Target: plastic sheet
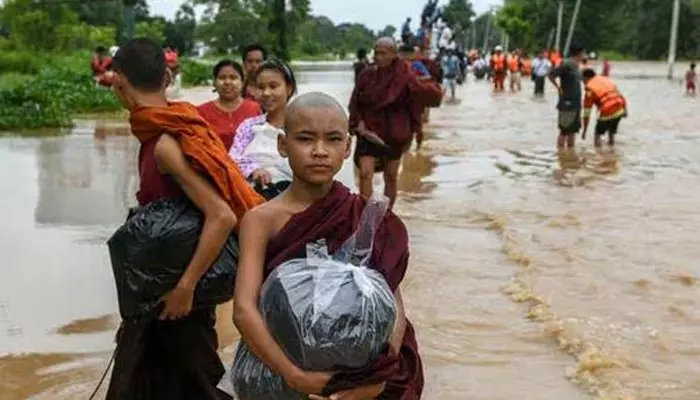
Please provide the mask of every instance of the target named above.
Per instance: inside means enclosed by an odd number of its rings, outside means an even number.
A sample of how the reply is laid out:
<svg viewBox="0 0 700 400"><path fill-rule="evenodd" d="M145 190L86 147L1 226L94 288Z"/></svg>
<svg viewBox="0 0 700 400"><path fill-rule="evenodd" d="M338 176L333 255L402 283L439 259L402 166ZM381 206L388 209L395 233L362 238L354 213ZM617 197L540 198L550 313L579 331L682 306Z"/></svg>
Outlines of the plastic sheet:
<svg viewBox="0 0 700 400"><path fill-rule="evenodd" d="M204 220L203 215L187 198L156 201L133 211L125 223L107 240L118 294L120 313L123 318L141 317L148 314L156 308L162 296L174 288L189 264L198 244ZM195 291L194 308L210 307L228 301L233 297L238 259L238 241L232 234L227 241L218 258L199 282Z"/></svg>
<svg viewBox="0 0 700 400"><path fill-rule="evenodd" d="M393 331L397 312L393 294L381 274L368 267L375 233L388 208L388 199L370 201L365 207L357 231L331 256L324 241L307 245L307 258L290 260L277 268L268 278L262 288L260 306L261 313L272 335L291 360L304 370L331 371L341 368L360 368L372 362L385 348ZM288 387L282 378L272 373L241 341L230 373L223 383L222 388L234 389L238 400L295 400L307 398Z"/></svg>

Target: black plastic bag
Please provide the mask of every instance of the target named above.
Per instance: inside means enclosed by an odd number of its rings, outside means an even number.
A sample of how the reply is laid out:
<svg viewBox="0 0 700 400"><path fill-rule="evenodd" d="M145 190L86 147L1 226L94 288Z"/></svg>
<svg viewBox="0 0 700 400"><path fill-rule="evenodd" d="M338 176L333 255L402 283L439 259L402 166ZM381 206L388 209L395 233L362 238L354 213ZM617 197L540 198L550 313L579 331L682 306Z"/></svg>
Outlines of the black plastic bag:
<svg viewBox="0 0 700 400"><path fill-rule="evenodd" d="M121 318L136 318L144 316L155 309L163 296L175 287L188 265L197 247L204 220L203 214L186 198L156 201L134 210L125 223L112 236L108 241L112 267L117 288ZM239 252L237 238L231 234L215 262L200 280L195 290L194 309L209 307L226 302L233 297Z"/></svg>
<svg viewBox="0 0 700 400"><path fill-rule="evenodd" d="M371 201L365 206L358 230L334 255L329 255L324 241L307 245L307 258L288 261L276 268L261 288L260 310L268 328L277 342L291 360L303 369L329 372L340 369L362 368L375 360L387 346L394 327L397 314L395 300L391 290L380 273L367 267L375 233L386 212L388 201ZM244 342L240 342L231 371L219 387L241 400L299 400L307 398L288 387L282 378L275 374L253 355Z"/></svg>

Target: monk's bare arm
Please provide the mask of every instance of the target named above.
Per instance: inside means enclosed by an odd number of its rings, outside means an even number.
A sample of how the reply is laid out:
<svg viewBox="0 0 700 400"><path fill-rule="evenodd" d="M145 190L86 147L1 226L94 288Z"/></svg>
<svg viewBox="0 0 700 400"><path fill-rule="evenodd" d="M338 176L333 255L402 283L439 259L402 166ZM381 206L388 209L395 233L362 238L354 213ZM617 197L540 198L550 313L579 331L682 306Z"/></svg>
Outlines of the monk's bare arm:
<svg viewBox="0 0 700 400"><path fill-rule="evenodd" d="M395 327L393 332L390 338L390 344L393 349L396 353L399 353L401 349L407 325L406 324L405 310L401 292L400 287L395 290L394 295L396 301L397 311L397 319Z"/></svg>
<svg viewBox="0 0 700 400"><path fill-rule="evenodd" d="M198 245L188 267L178 283L180 287L193 290L200 279L214 262L221 251L230 233L237 223L236 217L230 207L209 182L195 171L186 159L177 141L169 135L162 135L155 147L154 154L160 170L170 175L177 181L191 201L204 213L204 224Z"/></svg>
<svg viewBox="0 0 700 400"><path fill-rule="evenodd" d="M271 204L269 203L260 208L252 210L245 215L241 223L240 236L240 255L234 302L234 323L242 337L253 353L275 372L287 380L299 372L298 367L290 360L279 346L267 328L258 308L259 296L263 281L263 271L266 250L270 234L273 215L263 209Z"/></svg>

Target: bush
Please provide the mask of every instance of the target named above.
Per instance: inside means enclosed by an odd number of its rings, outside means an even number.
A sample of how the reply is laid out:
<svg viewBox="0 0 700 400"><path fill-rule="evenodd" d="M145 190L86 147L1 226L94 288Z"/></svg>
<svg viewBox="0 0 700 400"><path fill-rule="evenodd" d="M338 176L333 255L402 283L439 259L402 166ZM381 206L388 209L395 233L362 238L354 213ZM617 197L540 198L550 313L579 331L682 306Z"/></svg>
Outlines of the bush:
<svg viewBox="0 0 700 400"><path fill-rule="evenodd" d="M8 73L37 74L46 60L45 58L34 53L26 51L2 51L2 55L0 58L0 74Z"/></svg>
<svg viewBox="0 0 700 400"><path fill-rule="evenodd" d="M21 129L31 129L43 127L64 127L72 125L72 118L76 113L87 112L100 112L120 109L121 105L110 90L95 87L91 73L85 69L81 74L68 67L57 67L51 66L45 68L36 76L0 88L0 130Z"/></svg>
<svg viewBox="0 0 700 400"><path fill-rule="evenodd" d="M190 59L182 58L180 60L180 67L182 74L183 84L187 86L205 86L210 85L213 79L212 72L213 67L207 63L195 61Z"/></svg>

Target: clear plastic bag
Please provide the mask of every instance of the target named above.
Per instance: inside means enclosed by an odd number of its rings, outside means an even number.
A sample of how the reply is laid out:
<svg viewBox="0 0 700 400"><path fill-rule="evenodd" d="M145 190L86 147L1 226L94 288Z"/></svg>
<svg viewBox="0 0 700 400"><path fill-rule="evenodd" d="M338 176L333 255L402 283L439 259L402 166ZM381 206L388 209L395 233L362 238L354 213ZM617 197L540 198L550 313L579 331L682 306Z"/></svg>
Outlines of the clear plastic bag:
<svg viewBox="0 0 700 400"><path fill-rule="evenodd" d="M379 356L388 343L394 327L397 313L395 301L391 290L380 273L369 268L374 236L388 209L388 199L371 199L365 206L357 231L331 256L324 240L307 245L307 258L290 260L279 266L267 279L261 290L260 311L272 335L291 360L304 370L331 371L341 368L359 368L367 365ZM253 355L244 342L240 342L232 368L222 387L234 388L235 396L240 400L298 400L307 398L288 387L282 378L275 374Z"/></svg>

